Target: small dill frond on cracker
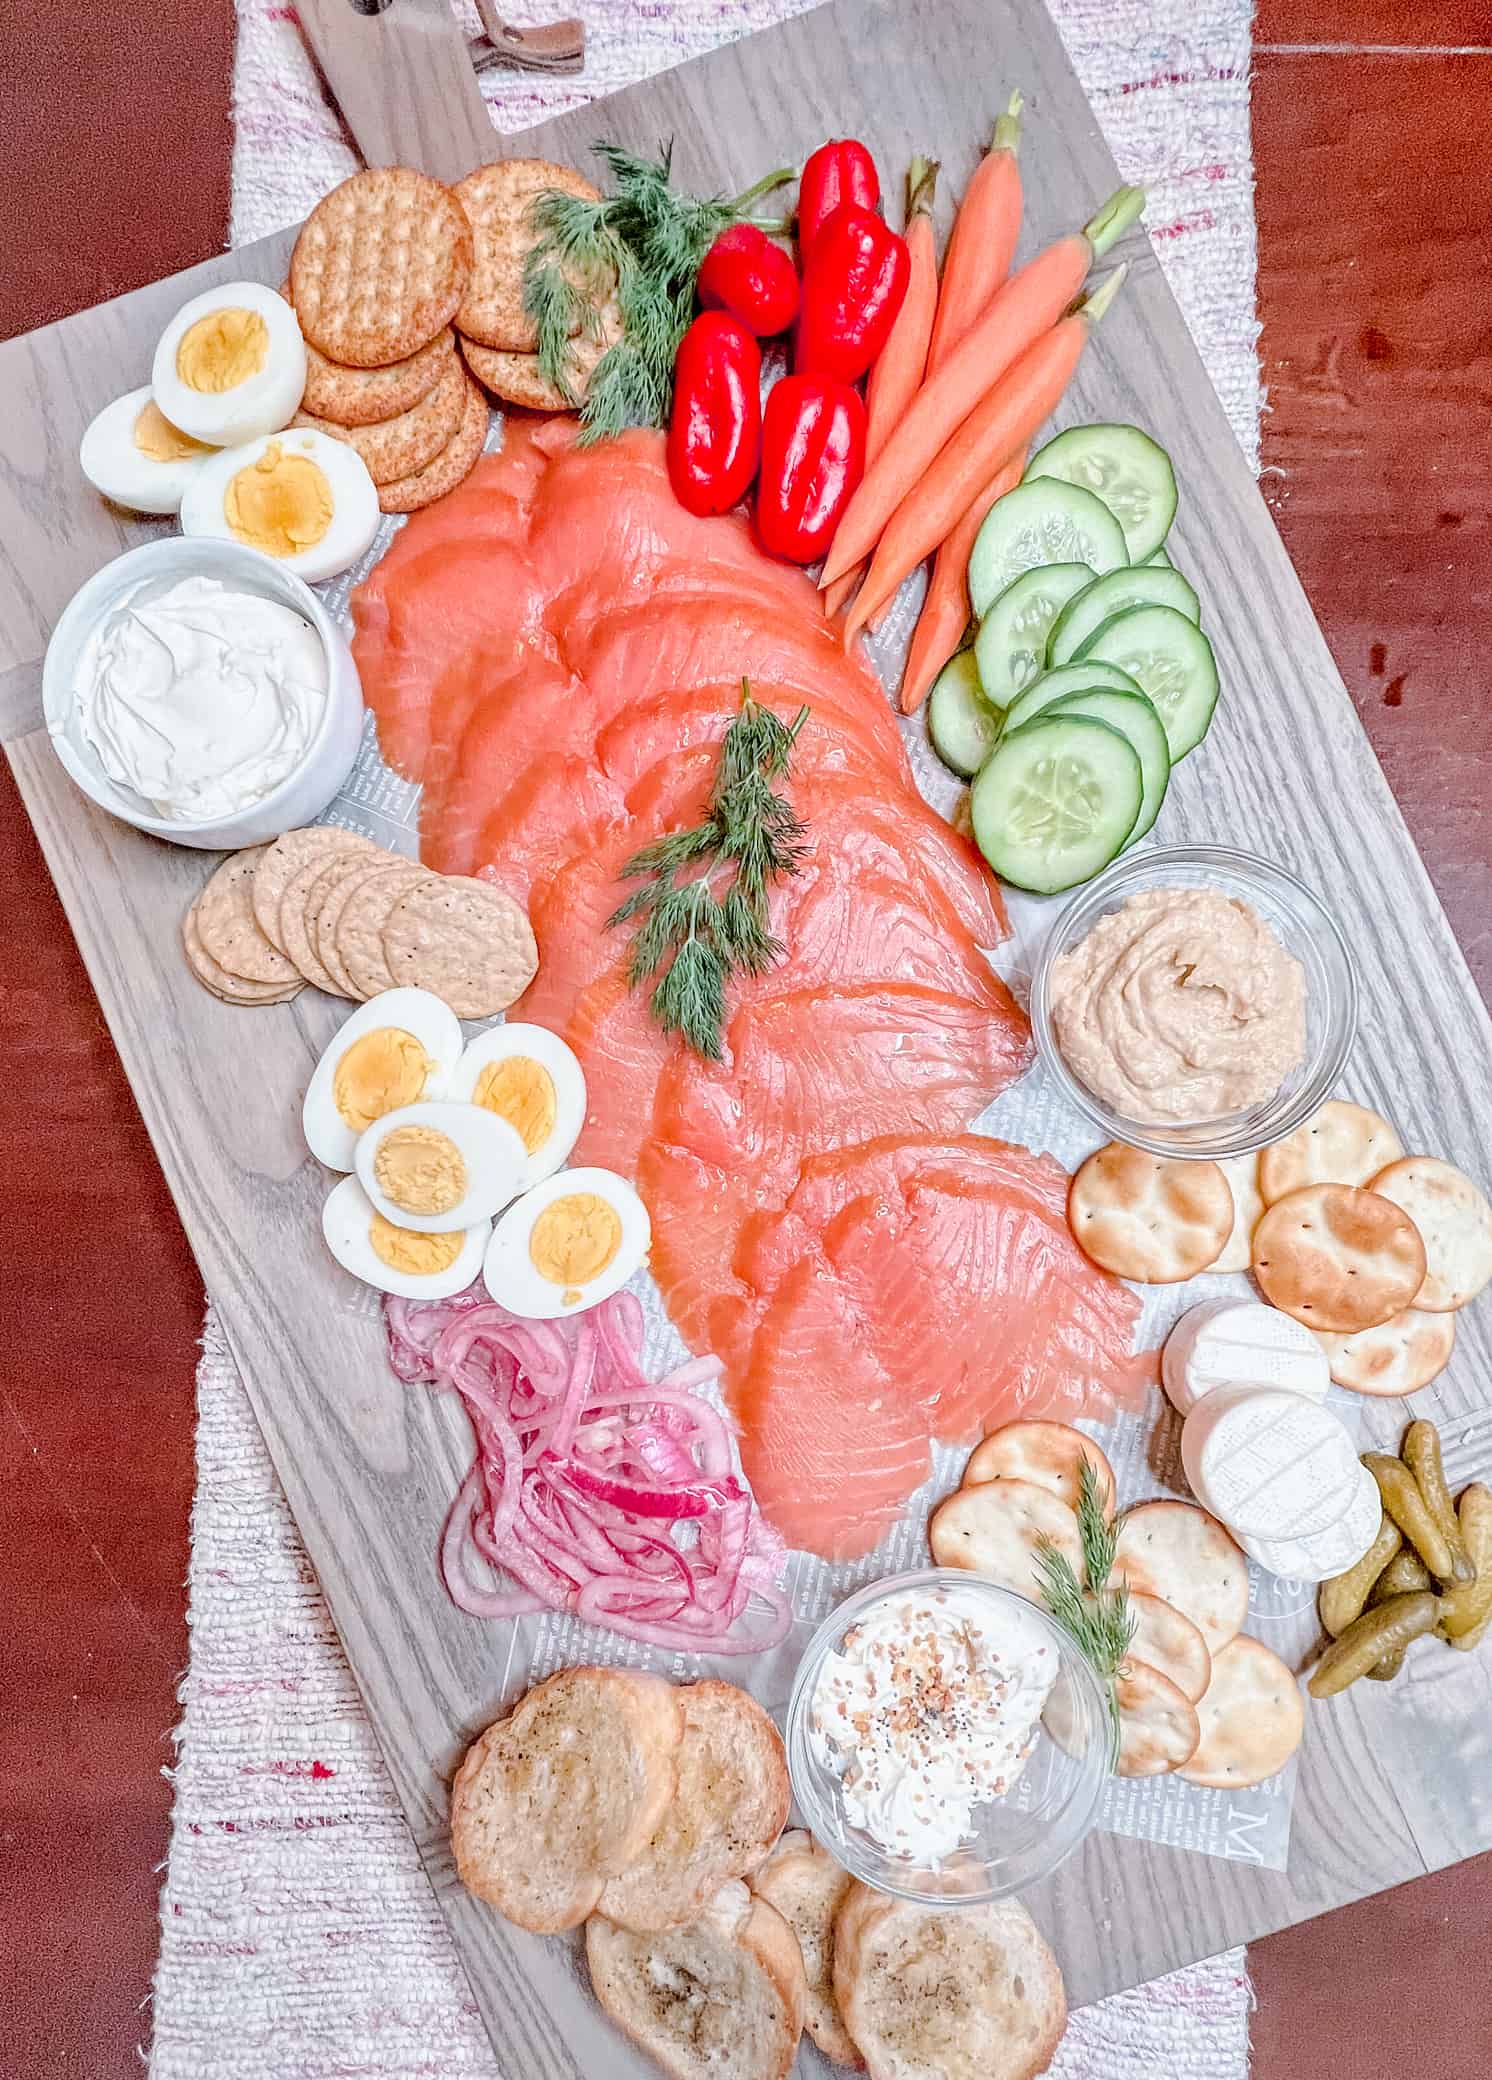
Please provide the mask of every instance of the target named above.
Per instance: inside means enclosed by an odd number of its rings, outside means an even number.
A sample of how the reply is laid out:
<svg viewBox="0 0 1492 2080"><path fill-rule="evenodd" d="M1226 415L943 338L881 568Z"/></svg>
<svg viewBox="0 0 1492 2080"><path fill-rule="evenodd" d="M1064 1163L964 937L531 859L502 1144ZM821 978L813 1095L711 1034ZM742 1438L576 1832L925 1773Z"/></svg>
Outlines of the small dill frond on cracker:
<svg viewBox="0 0 1492 2080"><path fill-rule="evenodd" d="M1047 1537L1037 1541L1036 1569L1042 1596L1051 1614L1090 1664L1104 1689L1110 1715L1110 1768L1118 1761L1119 1713L1115 1684L1135 1633L1127 1583L1109 1587L1117 1549L1117 1524L1109 1519L1092 1464L1085 1456L1080 1465L1077 1513L1083 1568L1081 1583L1068 1558Z"/></svg>

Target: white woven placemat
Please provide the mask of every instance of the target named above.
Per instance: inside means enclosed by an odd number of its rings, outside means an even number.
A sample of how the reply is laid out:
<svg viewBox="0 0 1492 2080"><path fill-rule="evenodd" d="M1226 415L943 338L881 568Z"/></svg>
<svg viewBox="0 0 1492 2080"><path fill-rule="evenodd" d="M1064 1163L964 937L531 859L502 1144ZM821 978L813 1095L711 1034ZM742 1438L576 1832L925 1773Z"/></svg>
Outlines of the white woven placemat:
<svg viewBox="0 0 1492 2080"><path fill-rule="evenodd" d="M153 1997L152 2080L499 2080L497 2067L244 1392L209 1308L198 1378L198 1470L189 1582L190 1665L180 1690L173 1832L161 1903L161 1951ZM1255 247L1248 103L1251 0L1055 0L1053 11L1124 176L1151 189L1147 223L1244 450L1257 463L1259 396L1254 309ZM270 0L238 0L233 223L235 245L297 219L356 163L300 38L293 8ZM1247 2080L1250 1992L1243 1951L1237 1949L1076 2014L1052 2072L1061 2080ZM499 130L514 131L799 11L797 0L581 0L590 51L584 77L552 82L488 73L483 84ZM576 11L566 0L526 8L524 20Z"/></svg>

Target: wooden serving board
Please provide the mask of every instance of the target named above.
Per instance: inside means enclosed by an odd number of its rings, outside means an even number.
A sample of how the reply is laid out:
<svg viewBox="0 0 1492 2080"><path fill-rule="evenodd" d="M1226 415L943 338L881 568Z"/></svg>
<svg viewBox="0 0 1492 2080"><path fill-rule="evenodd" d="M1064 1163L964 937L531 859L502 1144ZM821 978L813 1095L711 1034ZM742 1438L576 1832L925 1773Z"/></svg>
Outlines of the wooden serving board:
<svg viewBox="0 0 1492 2080"><path fill-rule="evenodd" d="M247 1014L219 1005L193 983L177 951L178 920L203 879L199 856L152 842L96 812L70 786L39 727L41 660L50 626L74 588L107 558L160 528L110 513L77 471L77 440L95 410L146 372L158 330L186 295L235 276L282 280L288 233L0 348L0 734L382 1744L391 1773L504 2068L516 2080L563 2080L635 2069L578 1985L569 1950L516 1933L455 1885L446 1842L447 1785L457 1757L503 1696L504 1639L447 1603L432 1561L440 1521L469 1449L457 1411L392 1379L376 1322L331 1309L317 1223L325 1181L298 1136L298 1096L341 1010L309 990L294 1006ZM1234 842L1282 861L1328 898L1359 962L1364 1018L1347 1088L1388 1113L1410 1144L1491 1174L1492 1028L1148 243L1130 237L1131 281L1090 352L1062 417L1133 419L1162 436L1185 490L1175 547L1205 602L1224 683L1223 705L1204 752L1180 768L1165 810L1164 839ZM702 191L732 191L832 134L862 135L889 167L932 143L958 192L1013 82L1027 92L1033 163L1028 240L1078 225L1117 183L1116 171L1040 0L843 0L513 140L507 147L583 163L597 133L644 151L671 134L679 178ZM1364 1685L1310 1713L1287 1874L1098 1834L1028 1900L1056 1947L1078 2004L1492 1845L1492 1655L1425 1654L1395 1686ZM1492 1468L1492 1305L1469 1311L1451 1369L1417 1405L1441 1419L1455 1483ZM441 148L445 173L498 151L461 96ZM1395 1439L1400 1406L1365 1404L1365 1429ZM400 139L398 94L383 97L389 138Z"/></svg>

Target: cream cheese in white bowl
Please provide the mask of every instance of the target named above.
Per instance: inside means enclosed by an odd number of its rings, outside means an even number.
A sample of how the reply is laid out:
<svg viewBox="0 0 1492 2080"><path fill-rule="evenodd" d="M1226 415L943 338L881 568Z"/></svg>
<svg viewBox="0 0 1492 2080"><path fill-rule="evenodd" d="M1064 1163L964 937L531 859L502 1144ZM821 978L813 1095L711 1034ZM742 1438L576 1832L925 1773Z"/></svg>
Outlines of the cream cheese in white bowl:
<svg viewBox="0 0 1492 2080"><path fill-rule="evenodd" d="M142 830L184 845L215 850L251 845L313 820L332 799L356 756L365 720L360 685L347 641L308 585L272 560L239 543L171 537L151 542L114 560L85 584L65 609L49 644L43 671L43 705L51 742L73 780L98 805Z"/></svg>

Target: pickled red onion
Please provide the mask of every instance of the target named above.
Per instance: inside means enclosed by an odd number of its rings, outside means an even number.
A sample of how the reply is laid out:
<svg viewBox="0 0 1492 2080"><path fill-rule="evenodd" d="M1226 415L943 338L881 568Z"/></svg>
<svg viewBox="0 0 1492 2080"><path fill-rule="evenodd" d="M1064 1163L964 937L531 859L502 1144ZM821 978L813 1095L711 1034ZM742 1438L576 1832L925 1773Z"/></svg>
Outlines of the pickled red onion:
<svg viewBox="0 0 1492 2080"><path fill-rule="evenodd" d="M474 1288L443 1302L386 1301L390 1363L400 1380L458 1393L473 1426L477 1454L447 1516L439 1553L442 1578L455 1604L475 1616L501 1618L559 1609L646 1644L704 1654L754 1653L780 1644L792 1624L792 1608L778 1586L786 1555L734 1468L727 1422L695 1390L720 1376L718 1359L690 1360L657 1382L648 1382L642 1363L644 1316L635 1295L621 1292L569 1323L519 1320ZM737 1629L754 1596L767 1606L748 1637ZM481 1586L482 1571L509 1578Z"/></svg>

